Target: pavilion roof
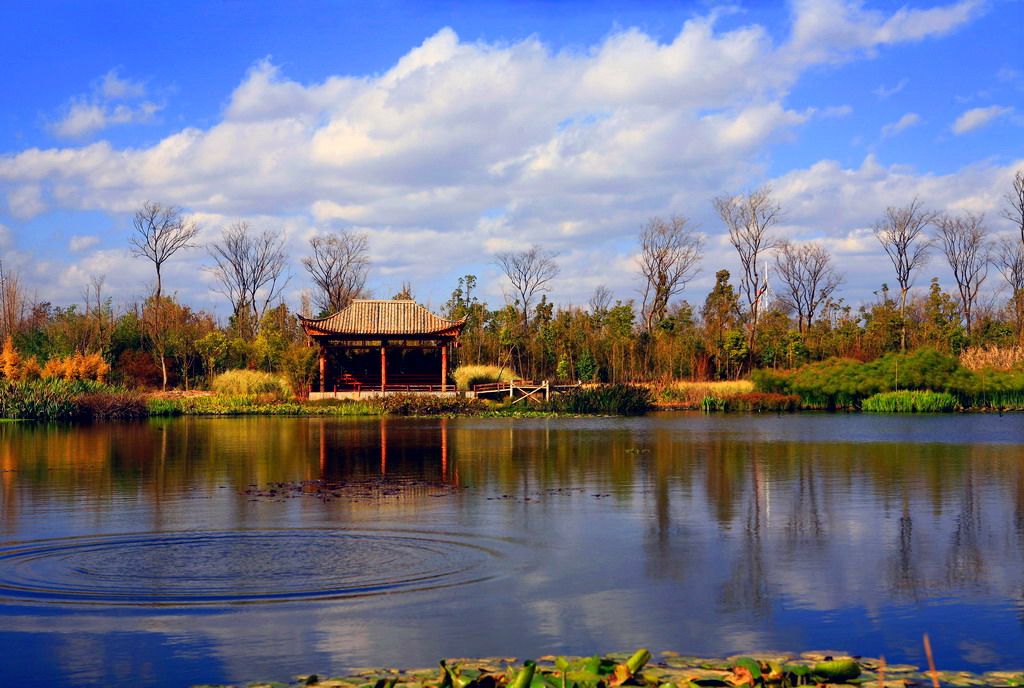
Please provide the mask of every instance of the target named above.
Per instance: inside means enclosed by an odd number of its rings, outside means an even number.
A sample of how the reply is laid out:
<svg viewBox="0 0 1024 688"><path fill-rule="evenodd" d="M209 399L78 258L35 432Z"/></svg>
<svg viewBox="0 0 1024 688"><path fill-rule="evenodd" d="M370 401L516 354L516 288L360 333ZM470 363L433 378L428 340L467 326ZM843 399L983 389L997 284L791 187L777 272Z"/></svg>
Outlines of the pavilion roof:
<svg viewBox="0 0 1024 688"><path fill-rule="evenodd" d="M369 337L396 336L409 338L420 337L457 336L465 323L465 319L455 320L444 319L432 313L412 300L354 300L349 306L325 318L309 319L300 317L300 321L307 335L354 337Z"/></svg>

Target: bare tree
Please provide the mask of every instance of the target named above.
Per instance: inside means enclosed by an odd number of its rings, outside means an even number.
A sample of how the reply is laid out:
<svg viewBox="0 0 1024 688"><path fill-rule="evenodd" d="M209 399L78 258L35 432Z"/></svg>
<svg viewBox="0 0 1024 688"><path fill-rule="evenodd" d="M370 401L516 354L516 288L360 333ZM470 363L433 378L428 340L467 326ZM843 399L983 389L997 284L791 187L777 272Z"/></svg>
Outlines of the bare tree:
<svg viewBox="0 0 1024 688"><path fill-rule="evenodd" d="M938 214L923 207L916 196L908 206L901 207L887 206L884 217L870 226L894 266L901 293L900 317L903 322L901 333L901 350L906 350L906 327L905 314L907 295L919 270L928 262L928 250L932 242L925 232L926 227L934 222Z"/></svg>
<svg viewBox="0 0 1024 688"><path fill-rule="evenodd" d="M1001 216L1005 218L1018 227L1022 243L1024 243L1024 170L1018 170L1015 175L1012 185L1011 191L1007 192L1004 197L1006 204L1004 208L1000 211Z"/></svg>
<svg viewBox="0 0 1024 688"><path fill-rule="evenodd" d="M141 208L135 211L133 218L134 233L130 236L131 254L135 257L146 258L154 264L157 278L155 296L158 301L162 293L162 268L164 263L180 250L193 248L192 242L198 233L200 228L196 222L185 218L181 207L146 201Z"/></svg>
<svg viewBox="0 0 1024 688"><path fill-rule="evenodd" d="M589 300L590 313L595 316L602 317L607 313L611 304L612 296L612 292L603 284L597 286Z"/></svg>
<svg viewBox="0 0 1024 688"><path fill-rule="evenodd" d="M20 271L5 269L1 260L0 263L0 342L7 337L12 336L20 330L28 314L35 306L34 298L27 292L21 282Z"/></svg>
<svg viewBox="0 0 1024 688"><path fill-rule="evenodd" d="M534 244L529 249L518 252L505 252L495 255L495 264L501 268L512 284L516 299L521 308L524 326L529 324L529 307L536 293L548 291L550 281L559 274L559 267L555 261L556 252L545 250L540 244Z"/></svg>
<svg viewBox="0 0 1024 688"><path fill-rule="evenodd" d="M988 237L989 232L984 223L984 213L975 213L968 211L960 215L942 214L936 218L937 238L941 248L947 259L956 282L968 333L972 330L974 307L982 284L986 278L991 260L991 242Z"/></svg>
<svg viewBox="0 0 1024 688"><path fill-rule="evenodd" d="M312 256L303 259L303 265L310 274L317 289L313 297L315 304L325 312L332 313L342 310L363 294L370 265L368 254L368 237L366 233L348 231L342 229L330 235L313 237L310 241Z"/></svg>
<svg viewBox="0 0 1024 688"><path fill-rule="evenodd" d="M781 206L774 200L770 186L763 186L744 195L733 196L725 194L712 199L712 203L727 227L730 241L738 253L741 265L740 292L746 299L750 315L750 324L748 338L748 349L752 359L754 341L759 318L761 297L764 295L767 275L765 266L759 264L763 253L769 251L776 246L778 240L770 234L772 229L784 216Z"/></svg>
<svg viewBox="0 0 1024 688"><path fill-rule="evenodd" d="M151 342L154 346L153 353L162 373L162 389L166 389L167 382L166 347L162 344L167 338L165 315L171 311L161 303L162 293L162 268L164 263L180 250L185 250L195 247L192 243L200 228L196 222L185 218L180 207L147 201L135 212L133 218L134 233L129 237L132 256L149 259L154 265L157 279L153 299L153 307L144 312L144 326Z"/></svg>
<svg viewBox="0 0 1024 688"><path fill-rule="evenodd" d="M278 298L290 279L285 273L288 259L283 231L267 230L260 233L253 232L249 223L238 220L221 230L221 241L208 244L207 249L215 264L207 268L214 276L219 286L215 290L229 299L236 319L250 322L250 335L256 335L261 320L272 302Z"/></svg>
<svg viewBox="0 0 1024 688"><path fill-rule="evenodd" d="M642 307L648 332L653 331L654 326L664 319L671 297L681 292L697 272L697 267L701 259L705 241L703 236L697 232L697 227L682 215L674 215L667 219L653 217L641 228L639 268L644 281Z"/></svg>
<svg viewBox="0 0 1024 688"><path fill-rule="evenodd" d="M775 261L776 271L782 284L779 291L779 298L789 308L796 311L798 319L798 329L802 334L808 329L819 306L828 299L844 280L844 275L836 270L829 252L820 242L809 242L799 245L784 241L778 244Z"/></svg>
<svg viewBox="0 0 1024 688"><path fill-rule="evenodd" d="M1013 237L1005 237L996 245L992 258L993 262L997 267L1011 289L1011 302L1019 338L1024 342L1024 243Z"/></svg>

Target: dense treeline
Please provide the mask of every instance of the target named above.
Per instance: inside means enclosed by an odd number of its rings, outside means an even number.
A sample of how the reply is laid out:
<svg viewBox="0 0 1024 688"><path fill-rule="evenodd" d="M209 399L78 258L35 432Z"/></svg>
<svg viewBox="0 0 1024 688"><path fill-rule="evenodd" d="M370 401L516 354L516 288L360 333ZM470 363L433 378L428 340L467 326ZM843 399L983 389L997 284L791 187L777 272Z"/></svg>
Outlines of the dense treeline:
<svg viewBox="0 0 1024 688"><path fill-rule="evenodd" d="M460 277L440 314L467 320L455 361L460 365L496 364L526 378L614 382L736 379L757 368L789 369L835 357L867 362L897 351L926 348L954 357L970 347L1011 349L1024 343L1024 171L1018 172L1000 214L1020 229L1020 235L995 240L979 213L936 213L914 199L905 206L888 208L871 229L894 267L895 288L883 284L872 301L854 307L838 294L844 277L823 243L783 241L774 231L784 213L768 188L712 199L742 266L736 275L720 269L708 294L696 295L684 289L700 269L706 238L686 217L651 218L638 233L637 299L615 300L607 288L598 287L586 306L559 306L548 295L558 271L557 254L536 244L525 251L500 253L493 260L508 278L510 301L497 307L479 300L475 276ZM308 285L296 310L281 301L289 262L282 233L256 230L240 220L222 229L219 239L205 246L216 291L229 300L231 314L226 323L180 302L163 283L163 266L180 252L194 250L199 229L180 208L147 202L134 214L131 254L154 265L155 290L141 302L115 305L103 292L104 278L96 275L82 291L82 304L62 306L34 300L15 272L0 270L0 338L7 341L2 370L7 379L97 380L132 387L205 387L218 372L241 368L283 373L299 394L316 383L315 356L294 316L328 314L369 293L365 286L370 266L367 235L343 230L312 238L303 264ZM936 279L915 290L929 256L945 258L957 284L945 291ZM406 283L394 298L414 298L413 287Z"/></svg>

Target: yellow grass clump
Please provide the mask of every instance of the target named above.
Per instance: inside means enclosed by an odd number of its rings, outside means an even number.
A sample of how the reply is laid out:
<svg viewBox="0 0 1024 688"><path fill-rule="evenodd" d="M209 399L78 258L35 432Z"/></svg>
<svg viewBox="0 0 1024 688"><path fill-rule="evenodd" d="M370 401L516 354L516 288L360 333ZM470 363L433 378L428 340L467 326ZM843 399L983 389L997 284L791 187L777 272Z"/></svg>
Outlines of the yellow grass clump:
<svg viewBox="0 0 1024 688"><path fill-rule="evenodd" d="M985 369L1006 370L1013 368L1024 362L1024 347L1019 346L1009 347L987 346L989 347L969 347L961 353L959 359L960 365L973 371Z"/></svg>
<svg viewBox="0 0 1024 688"><path fill-rule="evenodd" d="M706 397L726 398L735 395L752 393L754 389L753 383L748 380L735 380L733 381L681 381L651 386L652 392L656 401L660 403L677 404L694 408L700 408L702 400Z"/></svg>
<svg viewBox="0 0 1024 688"><path fill-rule="evenodd" d="M452 373L458 390L471 390L474 385L499 382L508 382L519 378L510 368L493 365L468 365L459 367Z"/></svg>
<svg viewBox="0 0 1024 688"><path fill-rule="evenodd" d="M285 399L291 397L291 389L287 382L280 376L255 370L237 369L227 371L216 376L211 383L212 390L217 394L223 396L236 396L269 395L279 399Z"/></svg>

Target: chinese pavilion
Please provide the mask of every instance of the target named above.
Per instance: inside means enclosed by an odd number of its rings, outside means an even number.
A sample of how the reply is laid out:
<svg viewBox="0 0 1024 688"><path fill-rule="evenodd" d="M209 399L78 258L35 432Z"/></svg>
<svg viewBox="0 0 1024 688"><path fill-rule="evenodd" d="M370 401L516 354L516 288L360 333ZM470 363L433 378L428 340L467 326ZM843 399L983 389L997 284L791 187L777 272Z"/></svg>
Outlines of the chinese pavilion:
<svg viewBox="0 0 1024 688"><path fill-rule="evenodd" d="M447 391L452 388L448 381L449 347L458 347L458 338L466 320L445 320L411 300L354 300L349 306L334 314L323 318L309 319L300 317L300 321L308 337L319 346L320 392Z"/></svg>

